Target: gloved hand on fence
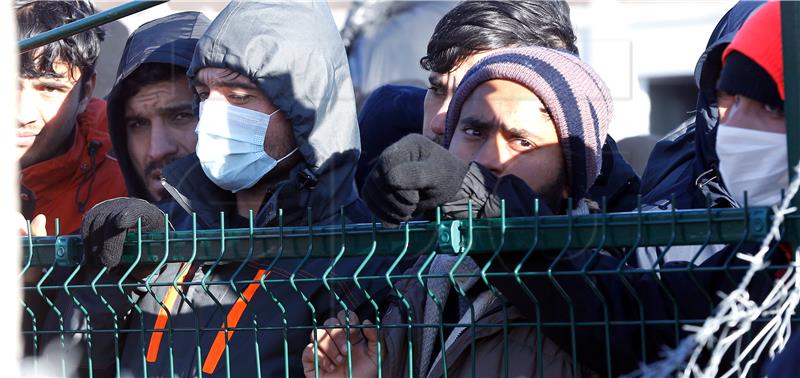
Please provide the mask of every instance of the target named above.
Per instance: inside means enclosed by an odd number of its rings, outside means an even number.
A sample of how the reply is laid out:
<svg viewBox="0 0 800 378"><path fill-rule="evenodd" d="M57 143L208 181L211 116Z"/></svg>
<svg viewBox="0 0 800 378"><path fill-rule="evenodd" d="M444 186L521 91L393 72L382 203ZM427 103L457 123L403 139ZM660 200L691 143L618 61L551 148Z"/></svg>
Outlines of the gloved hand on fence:
<svg viewBox="0 0 800 378"><path fill-rule="evenodd" d="M85 214L81 228L81 234L84 245L84 251L88 259L94 263L98 263L109 268L113 268L119 265L123 250L123 245L128 231L137 231L137 219L141 218L142 232L151 232L164 231L165 227L164 213L156 206L142 199L124 197L107 200L96 205Z"/></svg>
<svg viewBox="0 0 800 378"><path fill-rule="evenodd" d="M365 181L361 194L370 209L387 225L396 225L435 208L447 202L457 193L468 170L468 166L441 146L419 134L413 134L405 137L386 149L381 155Z"/></svg>

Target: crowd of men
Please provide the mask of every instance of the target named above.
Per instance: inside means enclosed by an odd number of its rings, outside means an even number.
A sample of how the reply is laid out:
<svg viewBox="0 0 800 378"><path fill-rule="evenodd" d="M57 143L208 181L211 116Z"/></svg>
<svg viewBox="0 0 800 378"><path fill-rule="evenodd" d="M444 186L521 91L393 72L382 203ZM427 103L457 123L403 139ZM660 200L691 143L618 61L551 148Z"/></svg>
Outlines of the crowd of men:
<svg viewBox="0 0 800 378"><path fill-rule="evenodd" d="M437 23L420 66L429 72L430 89L388 85L371 92L358 114L345 50L330 11L324 2L233 1L212 21L197 11L177 13L145 23L127 38L113 87L105 101L93 96L102 29L92 29L20 54L17 148L21 175L21 212L34 235L79 233L85 242L86 267L76 279L93 279L101 269L107 282L119 282L124 239L140 220L143 231L226 228L319 225L381 221L387 228L413 220L452 219L631 211L641 202L642 210L775 205L789 183L779 2L740 1L721 19L697 65L698 102L694 119L657 145L641 180L619 153L608 126L613 118L613 101L601 77L579 55L566 1L467 1L458 4ZM576 319L629 321L673 319L678 314L702 320L711 308L697 296L732 289L733 282L720 271L642 275L563 278L558 289L547 279L530 275L519 281L500 274L490 277L491 288L475 276L458 282L442 279L401 283L395 289L411 302L392 301L383 281L369 281L355 292L344 278L327 289L319 279L288 285L288 277L383 275L396 261L391 257L363 260L345 257L330 270L331 259L249 261L245 264L175 263L139 266L127 280L153 284L150 291L78 288L69 293L49 292L60 317L52 320L52 310L43 310L41 327L76 331L125 328L198 330L166 333L74 333L67 344L92 344L74 366L83 373L170 376L222 375L243 376L313 375L396 376L462 376L566 376L630 372L675 342L674 326L546 327L542 336L534 327L484 327L480 339L457 327L431 328L373 328L367 311L341 312L340 299L351 309L363 309L378 301L385 324L401 324L411 318L425 324L494 323L564 320L572 312ZM491 263L491 271L581 270L730 264L732 254L748 251L749 246L718 246L714 248L639 249L631 260L628 253L572 254L556 260L548 253L525 260L503 255ZM20 40L96 13L90 2L82 0L17 2ZM394 269L405 274L478 273L486 260L439 255L400 262ZM309 327L315 320L326 325L365 324L363 329L327 328L311 333L319 342L309 344ZM772 277L763 276L752 285L752 296L762 296ZM192 283L243 280L255 283L208 286ZM242 331L255 322L275 332ZM268 294L259 282L271 282Z"/></svg>

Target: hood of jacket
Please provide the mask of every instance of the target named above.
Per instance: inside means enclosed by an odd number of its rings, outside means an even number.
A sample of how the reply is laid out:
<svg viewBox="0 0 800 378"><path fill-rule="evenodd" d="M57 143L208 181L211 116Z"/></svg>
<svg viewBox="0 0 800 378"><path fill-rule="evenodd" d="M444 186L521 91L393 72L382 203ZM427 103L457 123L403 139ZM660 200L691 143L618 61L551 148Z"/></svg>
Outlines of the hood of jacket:
<svg viewBox="0 0 800 378"><path fill-rule="evenodd" d="M190 11L177 13L145 23L132 33L128 39L122 53L115 83L108 96L107 110L109 134L130 195L152 201L145 184L133 167L127 146L127 138L124 120L125 100L121 95L121 90L126 79L144 63L160 63L171 64L185 69L189 67L196 44L210 23L209 19L200 12Z"/></svg>
<svg viewBox="0 0 800 378"><path fill-rule="evenodd" d="M694 208L707 206L707 197L710 197L713 205L720 201L730 203L727 194L720 186L716 169L718 161L715 150L716 131L719 119L719 111L716 101L716 86L722 67L721 57L724 50L750 15L766 2L743 0L734 5L721 19L709 38L706 49L700 57L696 65L694 77L698 90L695 115L674 132L666 137L655 146L642 179L643 204L656 204L669 201L675 208Z"/></svg>
<svg viewBox="0 0 800 378"><path fill-rule="evenodd" d="M303 218L310 207L315 223L338 215L341 207L349 206L358 199L354 183L354 176L360 152L359 134L351 78L343 44L329 8L325 2L269 1L232 1L215 19L198 43L187 75L193 79L202 68L211 67L228 69L249 77L272 102L284 113L291 124L298 149L304 161L292 169L287 180L270 185L282 193L282 200L276 204L288 218L300 214ZM195 95L195 106L200 102Z"/></svg>

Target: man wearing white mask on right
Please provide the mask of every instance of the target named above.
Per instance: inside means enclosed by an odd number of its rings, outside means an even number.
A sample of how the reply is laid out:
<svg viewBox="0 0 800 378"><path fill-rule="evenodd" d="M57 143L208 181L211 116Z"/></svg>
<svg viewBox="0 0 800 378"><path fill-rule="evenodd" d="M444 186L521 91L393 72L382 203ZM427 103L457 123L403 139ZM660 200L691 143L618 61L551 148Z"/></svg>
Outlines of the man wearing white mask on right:
<svg viewBox="0 0 800 378"><path fill-rule="evenodd" d="M717 86L723 100L721 105L727 105L727 110L722 116L717 130L716 151L719 162L718 168L725 188L739 206L745 206L745 192L748 206L772 206L780 203L782 193L788 186L788 161L784 104L785 100L779 2L773 2L765 5L750 17L722 55L723 69Z"/></svg>

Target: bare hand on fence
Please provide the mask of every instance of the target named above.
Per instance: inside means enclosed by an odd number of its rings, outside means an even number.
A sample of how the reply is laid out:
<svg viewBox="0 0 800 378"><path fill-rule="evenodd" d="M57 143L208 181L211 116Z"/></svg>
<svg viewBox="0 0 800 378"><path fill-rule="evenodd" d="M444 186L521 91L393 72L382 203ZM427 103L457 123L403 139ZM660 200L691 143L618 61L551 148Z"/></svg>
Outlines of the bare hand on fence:
<svg viewBox="0 0 800 378"><path fill-rule="evenodd" d="M21 213L17 213L16 218L17 218L16 222L18 225L18 234L21 236L29 236L29 230L30 232L30 236L47 236L46 226L46 218L44 214L40 214L33 218L33 219L30 223L30 229L26 219ZM37 283L41 278L43 274L41 269L28 269L23 276L23 281L27 284Z"/></svg>
<svg viewBox="0 0 800 378"><path fill-rule="evenodd" d="M30 224L30 236L47 236L47 232L45 227L46 223L46 218L44 214L40 214L33 218ZM16 220L18 227L18 232L20 236L28 236L28 228L27 221L21 213L17 213Z"/></svg>
<svg viewBox="0 0 800 378"><path fill-rule="evenodd" d="M304 370L306 377L315 377L315 355L320 372L318 376L322 378L329 377L376 377L378 370L378 352L377 331L374 327L366 328L349 328L349 340L352 347L350 353L353 372L348 371L348 346L347 331L343 325L347 323L353 325L360 324L356 313L350 312L350 321L346 322L345 313L341 310L336 318L329 318L323 324L330 327L341 326L343 328L329 328L312 331L311 341L304 350L302 358ZM364 320L361 324L369 327L374 324L368 320ZM316 354L313 341L316 333L317 343Z"/></svg>

